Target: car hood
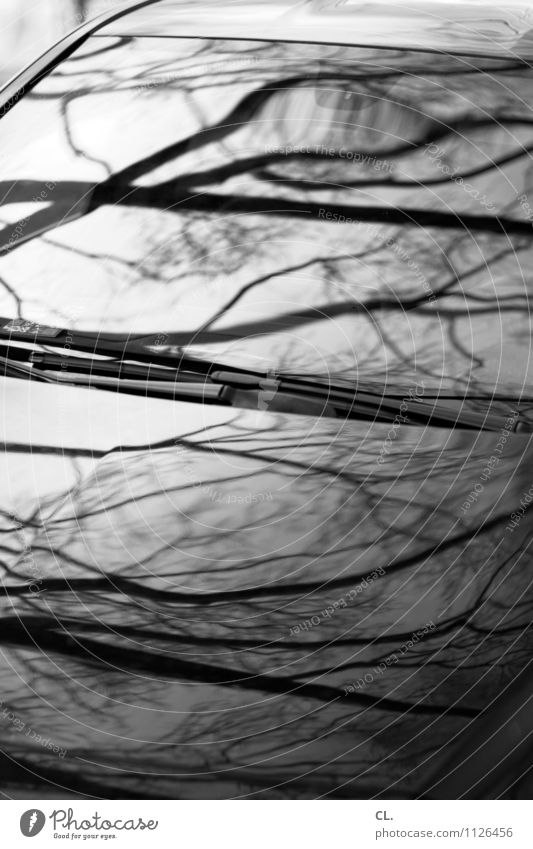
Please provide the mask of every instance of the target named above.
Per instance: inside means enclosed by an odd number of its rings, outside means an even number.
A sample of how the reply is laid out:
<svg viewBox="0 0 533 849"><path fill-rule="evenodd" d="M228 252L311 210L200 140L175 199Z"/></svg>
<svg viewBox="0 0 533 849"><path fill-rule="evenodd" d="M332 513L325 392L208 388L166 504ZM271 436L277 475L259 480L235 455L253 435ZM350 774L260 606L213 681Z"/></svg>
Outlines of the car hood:
<svg viewBox="0 0 533 849"><path fill-rule="evenodd" d="M5 703L32 737L3 724L6 747L35 777L40 793L57 795L59 786L79 795L304 798L320 795L399 795L417 795L442 757L442 748L491 702L497 684L521 671L530 614L529 556L524 548L529 521L531 439L503 428L500 434L350 422L124 396L100 391L8 380L2 382L3 472L13 486L3 491L3 672ZM34 739L46 731L50 752ZM14 775L12 792L28 779Z"/></svg>

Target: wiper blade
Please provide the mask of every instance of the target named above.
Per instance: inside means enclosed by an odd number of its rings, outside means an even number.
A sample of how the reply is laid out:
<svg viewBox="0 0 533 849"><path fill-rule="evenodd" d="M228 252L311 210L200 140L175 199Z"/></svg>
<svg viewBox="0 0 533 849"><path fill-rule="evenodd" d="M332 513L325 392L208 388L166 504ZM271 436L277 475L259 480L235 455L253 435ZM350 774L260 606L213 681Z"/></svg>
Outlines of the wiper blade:
<svg viewBox="0 0 533 849"><path fill-rule="evenodd" d="M125 379L133 379L165 381L176 381L176 368L154 364L135 363L134 361L117 359L98 359L38 351L31 351L28 360L33 365L42 370L55 370L60 369L64 371L68 368L69 373L86 374L119 377ZM180 380L198 381L198 373L185 370L180 368Z"/></svg>
<svg viewBox="0 0 533 849"><path fill-rule="evenodd" d="M159 397L170 397L177 400L190 398L207 402L223 402L223 386L207 382L204 375L184 370L111 359L97 359L66 354L58 354L0 345L0 366L4 365L4 375L55 383L94 387Z"/></svg>
<svg viewBox="0 0 533 849"><path fill-rule="evenodd" d="M147 395L187 398L215 401L224 401L223 394L224 387L211 384L207 382L173 381L166 381L143 379L137 379L89 374L71 374L63 372L50 372L46 375L59 383L66 383L104 388L117 389L121 391L130 391Z"/></svg>

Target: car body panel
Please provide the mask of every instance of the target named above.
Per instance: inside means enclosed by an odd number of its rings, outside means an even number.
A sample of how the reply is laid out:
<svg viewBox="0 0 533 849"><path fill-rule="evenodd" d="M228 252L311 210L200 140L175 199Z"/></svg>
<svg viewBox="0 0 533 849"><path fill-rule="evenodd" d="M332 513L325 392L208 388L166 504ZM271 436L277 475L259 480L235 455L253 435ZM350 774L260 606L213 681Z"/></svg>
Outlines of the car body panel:
<svg viewBox="0 0 533 849"><path fill-rule="evenodd" d="M2 385L4 464L16 490L3 493L4 595L3 675L5 700L24 724L66 751L59 785L89 796L98 785L102 794L214 798L240 795L265 798L418 794L447 751L447 745L521 668L530 605L529 554L522 546L528 522L508 530L509 513L529 488L531 437L510 434L498 450L501 436L402 426L384 455L388 426L186 404L8 379ZM1 730L16 758L39 775L42 792L58 795L53 785L58 756L7 725ZM73 480L61 491L67 472L51 479L51 461L70 469ZM498 458L479 490L476 485L494 451ZM21 677L32 689L21 699ZM505 655L505 675L497 660Z"/></svg>

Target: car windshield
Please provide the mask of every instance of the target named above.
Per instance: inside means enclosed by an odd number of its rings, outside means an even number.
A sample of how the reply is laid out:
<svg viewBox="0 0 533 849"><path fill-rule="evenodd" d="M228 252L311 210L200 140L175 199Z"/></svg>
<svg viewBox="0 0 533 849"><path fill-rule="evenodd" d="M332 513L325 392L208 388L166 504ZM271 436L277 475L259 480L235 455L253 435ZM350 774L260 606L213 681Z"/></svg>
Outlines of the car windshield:
<svg viewBox="0 0 533 849"><path fill-rule="evenodd" d="M532 72L523 62L326 45L212 39L99 36L89 40L21 99L0 121L2 160L0 256L0 315L74 329L145 336L148 345L163 352L181 351L248 368L375 379L411 385L417 380L460 389L499 384L520 387L531 380L529 297L533 208L528 198L532 133L528 91Z"/></svg>

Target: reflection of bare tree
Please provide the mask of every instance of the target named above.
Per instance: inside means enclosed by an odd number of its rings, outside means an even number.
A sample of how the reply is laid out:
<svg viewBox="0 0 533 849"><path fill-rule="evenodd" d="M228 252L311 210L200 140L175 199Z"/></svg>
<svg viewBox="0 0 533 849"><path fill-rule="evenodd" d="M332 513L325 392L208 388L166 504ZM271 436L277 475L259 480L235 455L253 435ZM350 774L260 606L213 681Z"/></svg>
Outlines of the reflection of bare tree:
<svg viewBox="0 0 533 849"><path fill-rule="evenodd" d="M299 419L271 418L272 428L258 436L243 413L226 428L191 434L170 444L110 453L68 499L46 505L23 523L42 582L41 592L31 594L13 538L13 520L5 516L4 597L0 634L6 666L5 700L24 721L58 741L69 750L64 762L23 745L22 735L0 723L4 750L20 764L10 779L15 786L49 789L55 784L83 795L158 797L247 795L285 797L397 795L396 782L403 778L402 792L414 796L424 779L424 765L490 701L496 688L526 665L531 650L528 533L502 540L501 519L510 507L496 503L490 520L466 530L454 519L462 491L455 477L466 452L459 436L436 472L427 474L441 448L398 446L396 460L403 469L390 496L391 465L369 475L383 434L379 427L362 444L356 424L337 432L333 422L321 421L310 438ZM274 490L274 499L237 507L231 495ZM350 600L349 592L379 566L384 573ZM405 652L401 647L430 619L436 625ZM485 447L465 462L468 487ZM345 686L367 675L371 680L346 694ZM398 658L380 675L374 670L394 654ZM504 481L495 475L492 493L498 496Z"/></svg>
<svg viewBox="0 0 533 849"><path fill-rule="evenodd" d="M511 360L528 328L529 278L521 272L529 260L530 224L503 192L510 169L520 169L527 191L530 120L520 103L530 78L522 67L494 60L479 61L491 73L481 76L450 57L433 58L430 73L420 56L387 52L387 70L378 51L355 51L351 62L336 49L301 46L288 52L283 44L256 45L193 40L180 42L181 55L156 53L131 39L102 39L86 45L29 94L23 108L47 108L48 120L62 125L66 149L77 157L78 179L57 181L48 206L31 212L24 236L9 247L3 285L14 311L30 315L35 304L19 292L20 267L12 262L38 237L55 271L68 279L98 280L121 301L120 320L128 331L139 317L134 291L164 306L153 320L169 315L169 345L232 343L234 356L268 356L286 369L318 370L309 351L321 332L328 367L338 373L353 373L355 340L360 375L412 378L414 368L435 380L444 375L460 383L494 378L499 354ZM122 148L103 151L81 130L80 115L96 110L128 115L136 105L146 111L139 154L129 162ZM117 240L138 231L139 252L101 251L83 237L85 220L95 229L117 228ZM50 175L38 180L5 181L0 190L8 205L30 200ZM368 101L367 124L339 106L333 94L353 85ZM173 138L155 131L176 103L182 119ZM491 214L461 187L465 183L497 200L498 215ZM447 172L427 155L428 144L439 145ZM503 328L503 352L490 351L495 334ZM6 222L0 240L8 244L14 225ZM327 216L345 216L359 224L338 224ZM62 225L68 220L76 239L71 243ZM280 306L264 316L265 302ZM475 104L469 93L476 78ZM130 313L123 301L127 288ZM304 104L293 118L295 103Z"/></svg>
<svg viewBox="0 0 533 849"><path fill-rule="evenodd" d="M500 683L521 670L530 654L529 526L502 541L501 520L512 508L499 502L505 463L491 481L493 512L470 527L457 522L457 511L491 446L481 438L478 450L460 434L444 451L437 437L404 436L385 465L375 464L386 431L322 421L309 434L298 419L272 419L261 429L242 413L224 429L196 433L155 445L117 446L71 494L19 517L1 514L3 613L0 630L6 686L4 699L23 720L69 749L65 760L31 746L14 726L0 722L4 769L14 787L111 797L386 795L417 795L427 762L487 704ZM14 228L9 206L29 202L54 176L30 177L23 168L0 185L4 208L1 232L3 311L30 317L45 301L52 317L68 315L73 280L89 292L117 292L120 316L96 301L93 326L136 332L140 302L159 330L164 315L169 345L233 343L237 356L270 356L279 368L352 374L410 380L414 373L472 384L497 375L503 351L512 360L528 332L530 225L500 189L515 168L527 191L531 120L519 100L530 82L525 68L487 60L492 75L476 79L475 104L470 95L473 72L456 59L434 56L429 72L421 58L387 51L387 74L379 51L357 52L342 64L326 49L181 40L171 56L145 53L138 40L101 39L82 48L1 120L0 131L14 134L39 108L42 122L61 126L65 155L75 157L77 178L55 180L45 206L32 209L22 237L6 248ZM122 145L103 151L82 129L91 113L143 116L138 154L130 161ZM373 126L315 103L315 88L353 84L375 99ZM457 176L496 196L499 215L488 215L459 186ZM37 291L24 276L27 254L42 250L44 280ZM425 152L428 143L439 143L454 170L454 180L437 169ZM378 566L385 573L349 603L339 603ZM27 545L42 581L39 592L28 591ZM436 626L406 652L401 647L430 619ZM294 98L310 107L297 128L290 123ZM173 103L179 103L180 123L164 135ZM43 443L31 451L48 456L56 449ZM511 501L521 490L521 470L511 488ZM360 222L343 224L326 216L343 215ZM72 460L95 454L73 447ZM18 454L27 446L11 442L5 449ZM365 684L345 693L346 684L363 679ZM308 149L287 152L296 139ZM254 503L230 500L255 494ZM504 346L494 352L496 329ZM393 167L376 169L372 157ZM329 154L315 152L327 140Z"/></svg>

